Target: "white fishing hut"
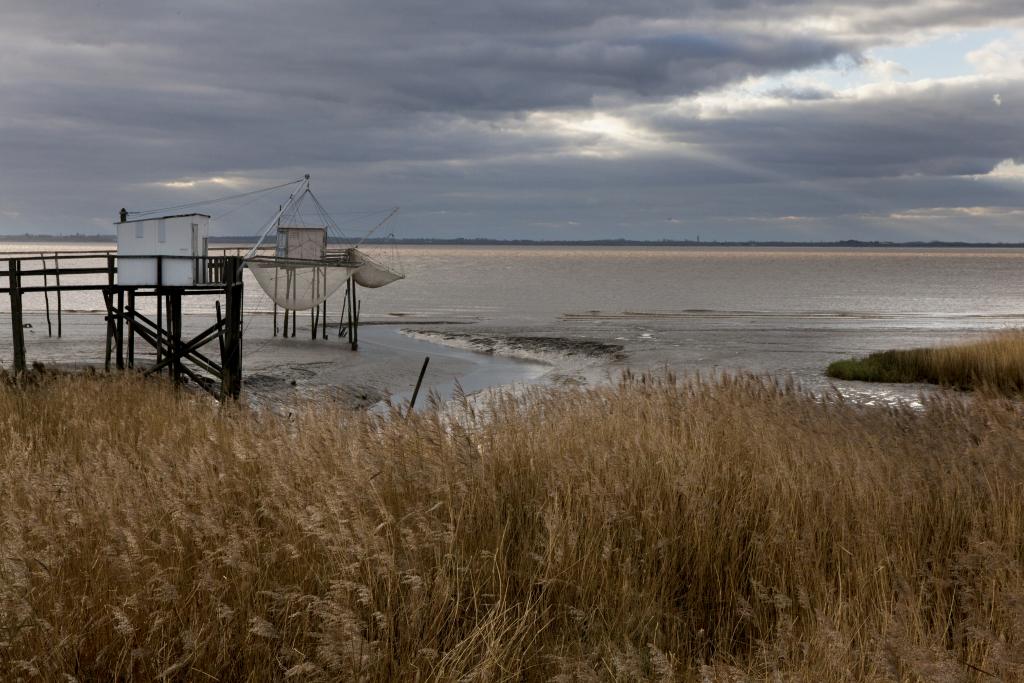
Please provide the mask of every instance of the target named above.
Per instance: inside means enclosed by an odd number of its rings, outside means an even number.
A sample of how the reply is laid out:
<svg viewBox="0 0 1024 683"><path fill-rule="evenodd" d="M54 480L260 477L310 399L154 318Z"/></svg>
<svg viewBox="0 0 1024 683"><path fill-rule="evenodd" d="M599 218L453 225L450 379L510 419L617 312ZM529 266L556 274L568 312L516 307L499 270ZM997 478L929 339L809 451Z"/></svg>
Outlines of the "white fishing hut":
<svg viewBox="0 0 1024 683"><path fill-rule="evenodd" d="M188 286L207 283L207 258L210 215L197 213L167 216L128 221L122 212L122 221L117 224L117 250L118 260L117 285L122 286Z"/></svg>

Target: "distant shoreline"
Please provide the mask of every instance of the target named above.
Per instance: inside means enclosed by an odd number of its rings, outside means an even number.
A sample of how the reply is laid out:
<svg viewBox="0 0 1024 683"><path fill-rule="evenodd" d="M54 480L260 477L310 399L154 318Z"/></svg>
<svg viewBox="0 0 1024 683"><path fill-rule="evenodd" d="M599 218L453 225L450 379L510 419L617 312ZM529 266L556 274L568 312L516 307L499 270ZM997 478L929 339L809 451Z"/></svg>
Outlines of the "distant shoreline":
<svg viewBox="0 0 1024 683"><path fill-rule="evenodd" d="M628 239L560 240L503 239L483 238L407 238L385 239L370 238L363 243L371 245L449 246L549 246L600 247L615 246L638 247L775 247L862 248L1024 248L1024 242L904 241L874 241L852 240L821 241L749 240L723 241L673 240L632 240ZM115 242L116 235L45 235L21 234L17 235L0 235L0 243L25 242L65 243L70 242ZM252 236L210 236L209 243L239 245L252 244L256 239Z"/></svg>

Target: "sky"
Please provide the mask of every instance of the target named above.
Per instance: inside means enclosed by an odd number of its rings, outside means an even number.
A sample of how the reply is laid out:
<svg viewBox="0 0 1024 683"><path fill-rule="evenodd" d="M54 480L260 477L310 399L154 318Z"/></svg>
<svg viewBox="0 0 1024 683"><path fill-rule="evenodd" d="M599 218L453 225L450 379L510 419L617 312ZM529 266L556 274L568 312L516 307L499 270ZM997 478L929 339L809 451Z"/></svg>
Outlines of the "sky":
<svg viewBox="0 0 1024 683"><path fill-rule="evenodd" d="M629 0L519 0L501 3L478 0L246 0L106 1L0 0L0 233L111 234L118 209L147 210L256 190L310 174L313 190L339 223L358 234L368 212L402 207L393 229L398 237L475 237L540 239L899 240L1024 241L1024 3L1019 0ZM286 197L277 192L213 208L215 235L254 235Z"/></svg>

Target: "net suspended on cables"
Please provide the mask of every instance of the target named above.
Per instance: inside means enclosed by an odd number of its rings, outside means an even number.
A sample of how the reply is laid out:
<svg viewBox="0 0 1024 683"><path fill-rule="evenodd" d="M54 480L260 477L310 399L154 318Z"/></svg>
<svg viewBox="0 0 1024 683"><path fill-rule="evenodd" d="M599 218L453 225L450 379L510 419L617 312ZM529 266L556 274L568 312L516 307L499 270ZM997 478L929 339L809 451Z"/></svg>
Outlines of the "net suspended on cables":
<svg viewBox="0 0 1024 683"><path fill-rule="evenodd" d="M352 246L331 246L351 243L312 192L307 175L305 181L264 229L257 243L246 256L246 264L267 295L279 306L287 310L304 310L317 307L351 278L359 285L374 288L384 286L405 277L401 271L372 257L359 248L362 243ZM395 208L365 236L364 240L396 214ZM276 234L272 252L262 246L271 233Z"/></svg>

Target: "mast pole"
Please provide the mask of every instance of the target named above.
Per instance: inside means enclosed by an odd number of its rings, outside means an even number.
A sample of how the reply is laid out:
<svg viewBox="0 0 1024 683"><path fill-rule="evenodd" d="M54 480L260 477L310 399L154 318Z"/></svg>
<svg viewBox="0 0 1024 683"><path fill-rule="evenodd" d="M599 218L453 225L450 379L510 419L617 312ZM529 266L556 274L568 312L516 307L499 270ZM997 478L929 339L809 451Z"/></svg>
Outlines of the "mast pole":
<svg viewBox="0 0 1024 683"><path fill-rule="evenodd" d="M310 178L309 174L306 174L300 189L291 195L287 201L267 224L262 231L255 245L247 252L243 258L243 262L253 257L271 231L285 212L301 197L309 190Z"/></svg>

